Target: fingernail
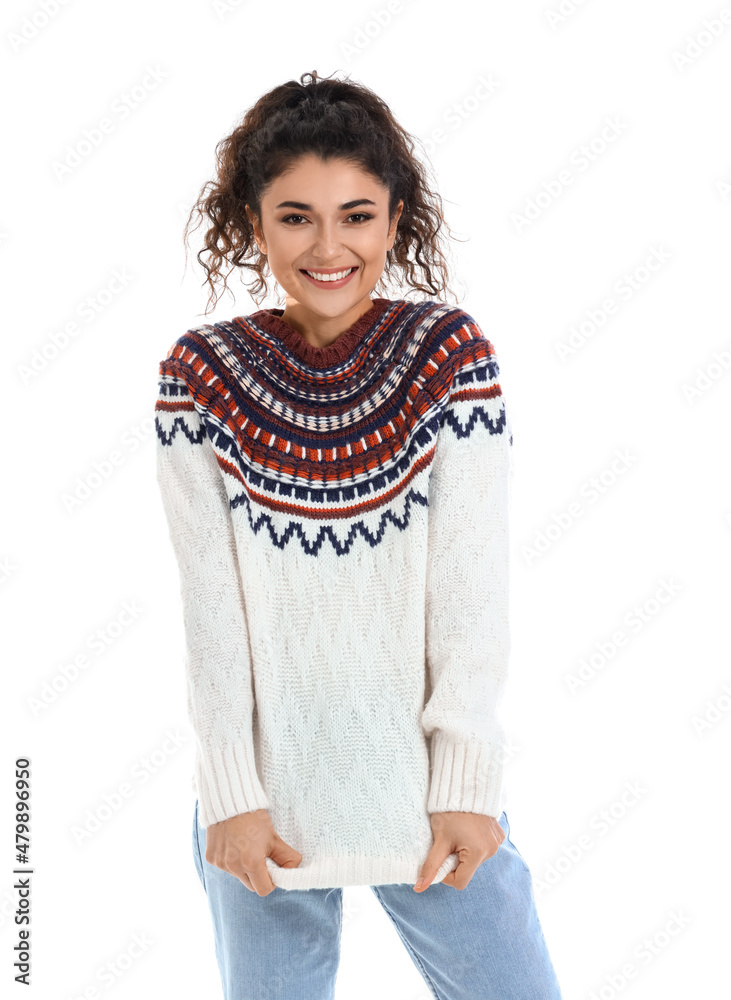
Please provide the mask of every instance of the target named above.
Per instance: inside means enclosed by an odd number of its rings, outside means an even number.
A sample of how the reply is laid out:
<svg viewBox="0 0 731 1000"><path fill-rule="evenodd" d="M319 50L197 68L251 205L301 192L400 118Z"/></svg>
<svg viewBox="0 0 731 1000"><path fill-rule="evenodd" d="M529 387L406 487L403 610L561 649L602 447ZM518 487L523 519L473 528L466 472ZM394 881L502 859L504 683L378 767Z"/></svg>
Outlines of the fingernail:
<svg viewBox="0 0 731 1000"><path fill-rule="evenodd" d="M419 879L415 884L414 888L417 890L421 889L425 883L425 879Z"/></svg>

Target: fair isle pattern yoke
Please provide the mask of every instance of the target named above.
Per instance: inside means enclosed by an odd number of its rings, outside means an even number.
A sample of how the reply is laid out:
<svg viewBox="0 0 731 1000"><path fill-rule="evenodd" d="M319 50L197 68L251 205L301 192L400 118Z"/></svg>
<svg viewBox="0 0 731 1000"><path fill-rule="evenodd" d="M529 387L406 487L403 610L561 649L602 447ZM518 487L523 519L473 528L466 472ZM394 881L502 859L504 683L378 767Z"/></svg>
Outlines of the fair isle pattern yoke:
<svg viewBox="0 0 731 1000"><path fill-rule="evenodd" d="M177 340L160 369L164 398L155 409L182 419L172 421L167 442L177 431L191 435L184 416L196 407L206 414L208 431L223 473L239 483L229 499L232 508L244 504L252 532L268 531L272 544L282 547L294 536L308 554L316 555L325 540L344 555L358 532L372 545L378 545L389 522L404 531L412 504L427 505L426 493L413 489L412 481L432 460L442 401L452 385L451 400L472 403L465 427L452 408L443 417L458 438L469 436L478 420L493 434L504 431L505 408L487 408L481 401L502 401L494 348L464 313L428 301L418 308L402 300L383 313L357 355L329 369L315 383L304 365L249 317L194 328ZM303 522L333 520L335 525L321 526L311 543L302 528ZM291 518L280 534L266 511L281 511ZM381 511L375 532L357 517L363 511ZM403 516L394 514L393 503L401 495ZM390 334L378 353L374 349L386 328ZM262 357L267 361L257 367L258 379L250 365ZM413 383L403 379L403 371L414 372ZM452 363L439 365L450 354Z"/></svg>
<svg viewBox="0 0 731 1000"><path fill-rule="evenodd" d="M506 801L503 777L504 735L497 713L508 673L508 515L512 441L494 347L468 312L434 301L374 299L371 308L327 348L314 348L273 309L190 329L176 340L159 366L156 415L158 481L180 574L189 716L197 738L193 783L203 827L253 809L268 808L276 831L304 856L298 869L283 869L266 859L274 885L292 889L414 881L431 844L429 813L454 809L499 817ZM434 878L439 881L458 864L452 854Z"/></svg>

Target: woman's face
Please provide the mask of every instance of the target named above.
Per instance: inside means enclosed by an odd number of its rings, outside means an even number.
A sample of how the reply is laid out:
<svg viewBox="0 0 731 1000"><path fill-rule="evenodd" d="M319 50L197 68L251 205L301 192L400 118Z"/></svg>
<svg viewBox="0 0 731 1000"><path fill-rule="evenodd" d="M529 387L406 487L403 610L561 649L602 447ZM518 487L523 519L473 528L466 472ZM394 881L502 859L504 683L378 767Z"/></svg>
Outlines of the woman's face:
<svg viewBox="0 0 731 1000"><path fill-rule="evenodd" d="M288 294L288 308L291 298L316 316L334 318L370 306L370 294L382 274L387 252L393 245L404 202L399 201L394 219L388 219L389 190L378 179L359 166L338 158L322 159L316 154L305 154L286 172L273 180L261 198L261 220L257 220L246 206L258 246L267 256L272 274ZM339 281L323 280L308 275L306 271L325 273L352 272Z"/></svg>

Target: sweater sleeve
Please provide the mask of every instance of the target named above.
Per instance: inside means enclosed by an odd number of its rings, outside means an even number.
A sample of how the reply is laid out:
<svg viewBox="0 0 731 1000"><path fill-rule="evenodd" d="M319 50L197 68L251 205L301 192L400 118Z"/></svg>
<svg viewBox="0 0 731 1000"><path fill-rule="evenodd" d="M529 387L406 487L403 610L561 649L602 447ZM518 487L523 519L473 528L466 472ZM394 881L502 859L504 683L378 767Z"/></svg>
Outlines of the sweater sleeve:
<svg viewBox="0 0 731 1000"><path fill-rule="evenodd" d="M504 734L497 712L507 678L509 651L509 549L508 522L512 468L512 432L498 379L499 367L493 346L470 317L461 332L470 336L449 358L447 375L436 381L442 392L438 435L429 479L426 605L426 666L431 687L421 718L425 733L430 737L431 769L427 812L460 811L499 817L502 810Z"/></svg>
<svg viewBox="0 0 731 1000"><path fill-rule="evenodd" d="M195 779L201 824L205 827L245 812L270 806L255 767L252 722L254 699L248 630L236 544L222 470L189 384L193 380L163 372L164 361L160 367L155 408L157 480L179 571L185 641L185 668L188 714L196 738Z"/></svg>

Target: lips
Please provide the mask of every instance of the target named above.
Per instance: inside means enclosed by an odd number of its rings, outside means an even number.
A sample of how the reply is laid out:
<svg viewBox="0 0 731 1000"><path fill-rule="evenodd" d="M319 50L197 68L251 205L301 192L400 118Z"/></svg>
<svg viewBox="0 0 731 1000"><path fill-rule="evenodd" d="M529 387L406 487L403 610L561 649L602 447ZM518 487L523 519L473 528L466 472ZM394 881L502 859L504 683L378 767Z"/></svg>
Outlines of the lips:
<svg viewBox="0 0 731 1000"><path fill-rule="evenodd" d="M337 289L342 287L358 272L358 265L353 265L349 273L342 278L335 280L314 278L308 273L306 269L300 269L300 272L311 285L324 289ZM330 275L340 273L349 269L346 267L325 269L315 268L309 269L316 273Z"/></svg>
<svg viewBox="0 0 731 1000"><path fill-rule="evenodd" d="M345 271L349 271L358 265L343 265L343 266L326 269L320 268L302 268L301 270L307 273L313 273L317 275L324 274L329 275Z"/></svg>

